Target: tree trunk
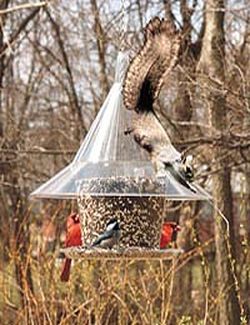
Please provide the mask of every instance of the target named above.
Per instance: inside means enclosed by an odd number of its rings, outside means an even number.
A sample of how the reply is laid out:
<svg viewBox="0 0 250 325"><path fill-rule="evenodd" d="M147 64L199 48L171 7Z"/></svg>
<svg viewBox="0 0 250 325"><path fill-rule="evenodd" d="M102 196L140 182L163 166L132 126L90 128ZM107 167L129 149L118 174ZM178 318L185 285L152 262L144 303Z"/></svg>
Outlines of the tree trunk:
<svg viewBox="0 0 250 325"><path fill-rule="evenodd" d="M13 227L13 241L14 245L12 249L12 254L17 257L14 259L15 271L16 278L17 284L20 289L20 296L23 309L29 304L30 297L34 295L34 288L33 284L32 275L29 252L30 246L29 216L29 214L25 210L25 206L27 206L27 202L23 200L21 195L20 188L13 190L12 197L12 203L15 208L15 212L13 218L14 222ZM16 178L16 183L18 181Z"/></svg>
<svg viewBox="0 0 250 325"><path fill-rule="evenodd" d="M17 164L12 164L8 165L8 160L19 160L18 154L12 154L11 159L6 154L5 159L6 164L0 164L0 175L4 177L4 181L15 186L10 187L7 196L3 189L0 193L0 198L5 201L4 213L0 215L1 227L0 235L2 235L4 246L3 246L6 251L11 248L11 255L15 257L14 261L16 281L18 287L23 308L25 308L30 297L34 292L30 262L29 261L29 243L30 243L28 219L25 219L25 211L24 206L27 206L27 201L23 202L22 189L17 185L20 184ZM35 16L39 12L40 8L35 8L19 25L17 29L12 32L8 42L4 42L4 31L6 15L1 16L0 33L0 140L2 137L1 145L6 149L17 151L19 138L18 131L13 126L12 135L16 132L12 140L6 130L5 124L7 119L3 117L2 107L6 104L2 98L4 80L8 85L8 80L5 80L8 76L6 58L5 52L9 45L13 43L28 24ZM7 9L10 2L9 0L0 1L0 10ZM0 212L3 212L1 207Z"/></svg>
<svg viewBox="0 0 250 325"><path fill-rule="evenodd" d="M235 245L233 231L234 227L233 222L232 195L230 180L230 171L227 167L226 159L221 157L225 156L226 149L215 146L213 150L213 167L219 171L213 176L213 195L215 199L215 204L219 208L229 221L230 227L229 237L227 239L227 229L224 221L215 210L215 234L216 256L216 268L218 279L219 296L221 295L219 303L219 325L240 324L240 308L235 280L235 275L232 269L232 262L235 251L234 247ZM209 108L211 125L216 131L218 135L224 136L226 142L227 134L227 111L224 88L225 71L224 67L225 63L224 59L225 55L224 14L224 4L223 0L208 0L206 3L205 26L205 31L202 44L201 56L198 66L198 70L204 74L200 77L202 94Z"/></svg>
<svg viewBox="0 0 250 325"><path fill-rule="evenodd" d="M3 135L3 127L2 108L2 91L3 85L4 69L5 65L4 64L5 56L3 52L1 56L0 54L0 137L4 136ZM1 17L0 39L0 50L3 48L4 44L4 34L3 36L4 21L5 19ZM7 9L9 2L8 0L3 0L0 4L0 10L2 10Z"/></svg>

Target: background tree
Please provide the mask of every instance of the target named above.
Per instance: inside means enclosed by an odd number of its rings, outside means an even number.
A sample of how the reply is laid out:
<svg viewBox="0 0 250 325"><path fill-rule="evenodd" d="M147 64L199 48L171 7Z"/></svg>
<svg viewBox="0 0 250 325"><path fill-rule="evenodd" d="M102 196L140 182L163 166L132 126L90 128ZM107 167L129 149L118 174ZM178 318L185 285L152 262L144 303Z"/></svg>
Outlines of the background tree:
<svg viewBox="0 0 250 325"><path fill-rule="evenodd" d="M195 324L202 323L238 324L240 315L239 305L244 306L244 317L249 317L250 257L249 198L250 117L249 39L250 18L248 2L244 0L223 2L218 0L200 1L165 1L137 0L124 2L128 16L128 28L126 38L132 57L142 39L142 28L154 15L167 16L181 32L183 41L181 60L162 90L157 112L175 145L195 155L195 173L198 182L212 192L216 204L230 221L230 235L228 239L225 224L206 202L168 204L167 218L182 219L183 231L177 241L187 250L174 265L174 273L169 263L141 262L140 267L133 261L122 265L124 272L121 282L120 264L106 264L103 268L97 292L94 280L95 264L84 261L76 262L69 287L59 283L58 248L62 243L66 214L77 205L73 202L30 202L27 194L70 162L94 119L114 79L114 72L121 31L121 7L117 2L90 0L51 1L46 5L32 6L33 2L14 0L4 1L0 2L0 239L0 306L0 319L2 324L39 323L57 324L93 322L97 319L104 323L114 323L120 313L130 322L145 324L167 323L172 324ZM49 220L56 235L55 250L45 251L44 219Z"/></svg>
<svg viewBox="0 0 250 325"><path fill-rule="evenodd" d="M237 286L235 271L232 261L235 260L235 238L234 233L233 202L231 184L231 172L228 166L228 151L223 144L228 142L228 138L231 130L227 110L225 83L225 44L224 21L224 1L218 0L210 0L206 2L205 30L202 42L202 46L198 69L203 73L202 85L204 96L208 106L211 118L210 123L217 135L223 138L223 142L222 146L213 148L213 159L214 163L212 167L219 171L213 177L213 193L216 205L228 219L229 223L229 234L224 220L218 215L218 211L215 210L214 216L216 221L215 226L216 266L220 293L223 297L220 306L220 311L219 320L220 324L240 324L240 307L237 295ZM221 157L219 161L218 157Z"/></svg>

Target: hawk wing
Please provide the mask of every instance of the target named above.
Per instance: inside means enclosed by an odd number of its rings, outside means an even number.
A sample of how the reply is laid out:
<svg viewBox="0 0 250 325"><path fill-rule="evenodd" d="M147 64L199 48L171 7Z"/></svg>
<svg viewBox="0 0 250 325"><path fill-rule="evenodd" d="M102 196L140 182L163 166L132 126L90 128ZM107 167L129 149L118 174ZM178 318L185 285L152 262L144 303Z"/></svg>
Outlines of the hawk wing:
<svg viewBox="0 0 250 325"><path fill-rule="evenodd" d="M180 153L173 147L167 134L157 117L153 109L153 104L158 97L166 76L170 73L177 62L180 45L180 37L174 27L169 21L156 17L149 22L145 29L145 37L144 44L138 54L135 56L127 70L123 86L123 98L125 107L130 110L135 110L138 114L133 126L134 130L132 130L136 141L153 156L159 155L162 149L169 152L170 160L180 159Z"/></svg>

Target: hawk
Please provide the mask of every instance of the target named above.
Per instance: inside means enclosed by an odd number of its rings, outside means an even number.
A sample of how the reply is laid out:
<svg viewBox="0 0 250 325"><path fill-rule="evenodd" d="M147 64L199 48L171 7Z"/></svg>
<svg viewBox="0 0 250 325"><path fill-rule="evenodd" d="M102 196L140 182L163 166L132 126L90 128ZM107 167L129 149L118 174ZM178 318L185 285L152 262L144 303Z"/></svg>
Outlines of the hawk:
<svg viewBox="0 0 250 325"><path fill-rule="evenodd" d="M180 35L172 24L167 20L154 17L147 25L144 30L144 44L138 53L131 62L126 72L123 85L123 99L125 107L129 110L134 110L137 114L130 128L125 131L125 134L132 134L136 142L149 153L152 162L156 171L157 175L165 175L166 169L183 185L192 190L192 187L186 182L192 180L193 173L189 163L191 159L186 160L173 146L167 133L164 129L154 110L154 104L159 95L165 79L173 69L177 63L179 55L181 39Z"/></svg>

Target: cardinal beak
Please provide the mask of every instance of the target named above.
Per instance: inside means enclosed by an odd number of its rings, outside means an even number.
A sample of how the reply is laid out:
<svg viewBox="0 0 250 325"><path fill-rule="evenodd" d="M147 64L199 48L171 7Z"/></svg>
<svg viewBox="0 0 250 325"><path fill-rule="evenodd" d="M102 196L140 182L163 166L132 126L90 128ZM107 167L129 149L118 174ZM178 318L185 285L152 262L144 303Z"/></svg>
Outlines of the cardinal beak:
<svg viewBox="0 0 250 325"><path fill-rule="evenodd" d="M176 231L180 231L181 229L182 228L178 225L176 225L175 229Z"/></svg>
<svg viewBox="0 0 250 325"><path fill-rule="evenodd" d="M72 217L75 223L81 222L80 221L80 219L79 214L76 214Z"/></svg>

